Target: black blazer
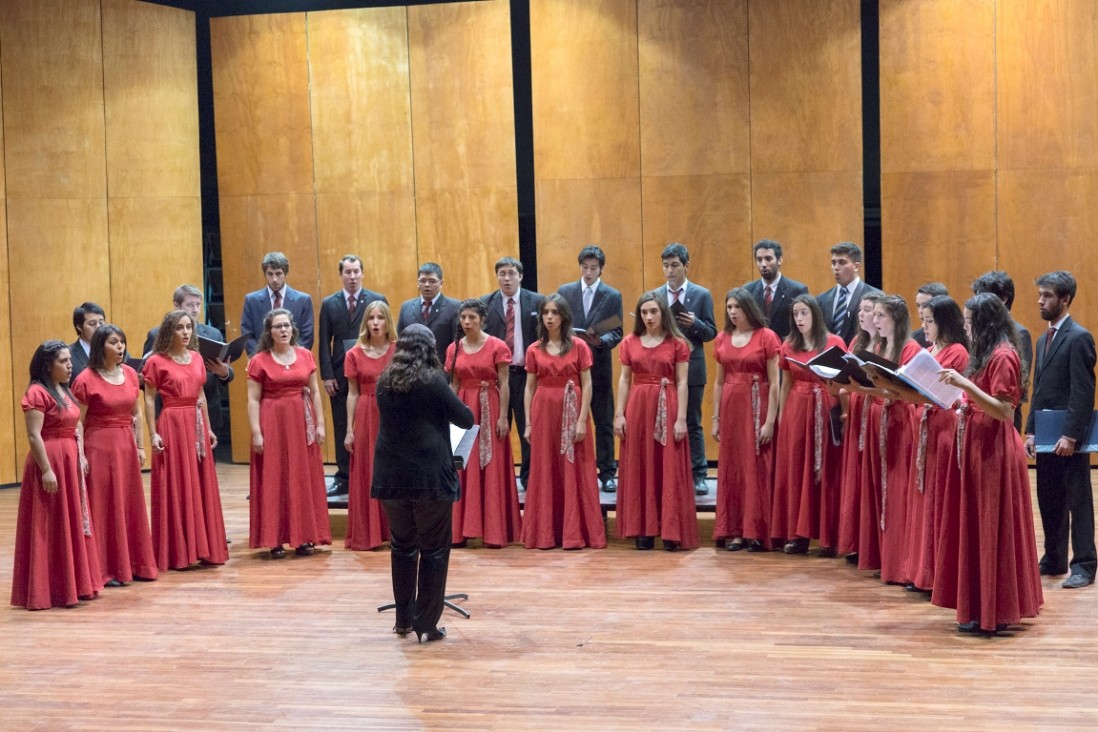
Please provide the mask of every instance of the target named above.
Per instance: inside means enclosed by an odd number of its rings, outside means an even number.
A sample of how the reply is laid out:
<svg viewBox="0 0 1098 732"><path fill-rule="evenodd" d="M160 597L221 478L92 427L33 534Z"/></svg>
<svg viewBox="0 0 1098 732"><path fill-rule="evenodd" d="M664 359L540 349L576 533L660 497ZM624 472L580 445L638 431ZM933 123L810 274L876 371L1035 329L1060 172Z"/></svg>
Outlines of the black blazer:
<svg viewBox="0 0 1098 732"><path fill-rule="evenodd" d="M717 332L714 320L712 296L707 289L688 281L682 302L687 311L693 312L695 316L694 324L683 332L691 348L690 359L688 367L688 386L704 386L707 382L707 376L704 349L704 343L715 339ZM664 302L668 302L668 286L659 287L655 292Z"/></svg>
<svg viewBox="0 0 1098 732"><path fill-rule="evenodd" d="M443 373L439 370L429 383L416 385L407 393L395 392L379 384L377 391L377 403L380 416L379 432L375 445L371 496L376 499L441 500L456 501L460 496L460 486L451 448L449 426L451 422L466 430L474 424L474 414L451 390Z"/></svg>
<svg viewBox="0 0 1098 732"><path fill-rule="evenodd" d="M362 287L357 296L356 308L353 315L348 311L346 298L342 289L323 299L320 310L318 351L320 374L321 379L344 379L343 364L345 353L344 340L357 339L366 306L377 299L387 303L385 296Z"/></svg>
<svg viewBox="0 0 1098 732"><path fill-rule="evenodd" d="M537 340L539 310L545 299L543 295L521 288L519 292L519 311L516 315L516 324L521 323L524 348L527 348ZM502 293L497 290L489 294L482 296L481 300L485 303L487 310L487 316L482 330L506 342L506 319Z"/></svg>
<svg viewBox="0 0 1098 732"><path fill-rule="evenodd" d="M399 335L409 324L418 323L426 325L434 334L440 362L444 362L447 347L461 335L460 325L458 320L460 301L441 295L432 302L431 309L426 322L422 321L422 298L418 297L407 300L401 306L396 327Z"/></svg>
<svg viewBox="0 0 1098 732"><path fill-rule="evenodd" d="M562 285L557 292L567 301L572 310L573 318L573 327L585 329L615 315L620 319L623 317L622 297L620 292L600 281L594 293L590 313L585 317L583 309L583 286L579 280ZM619 327L600 335L600 345L591 349L594 362L611 365L611 352L623 339L623 328Z"/></svg>
<svg viewBox="0 0 1098 732"><path fill-rule="evenodd" d="M218 383L221 379L207 369L207 379L204 388L204 392L207 398L207 404L215 404L219 398ZM203 323L196 324L197 335L207 339L223 341L223 335L217 328ZM142 356L150 353L159 331L159 325L149 331L142 350ZM233 368L229 364L229 374L223 383L228 383L232 381L235 375Z"/></svg>
<svg viewBox="0 0 1098 732"><path fill-rule="evenodd" d="M69 345L72 368L69 384L74 384L78 376L87 366L89 354L85 352L82 345L78 339Z"/></svg>
<svg viewBox="0 0 1098 732"><path fill-rule="evenodd" d="M861 280L847 304L847 315L843 326L840 331L832 331L839 335L847 345L851 343L859 330L857 314L862 298L869 293L883 294L880 290L867 284L864 280ZM838 284L816 297L829 330L831 330L831 323L838 289Z"/></svg>
<svg viewBox="0 0 1098 732"><path fill-rule="evenodd" d="M767 318L767 326L776 333L782 341L788 336L791 330L791 315L792 301L796 296L808 293L808 288L804 284L789 278L783 274L776 287L769 314L766 310L763 284L760 278L747 283L743 287L748 290L755 299Z"/></svg>
<svg viewBox="0 0 1098 732"><path fill-rule="evenodd" d="M1044 354L1047 332L1039 337L1036 350L1031 406L1025 429L1026 434L1034 434L1035 411L1042 409L1067 410L1068 414L1062 435L1080 441L1086 437L1094 407L1096 354L1094 339L1088 331L1068 317L1061 326L1051 345L1048 355Z"/></svg>

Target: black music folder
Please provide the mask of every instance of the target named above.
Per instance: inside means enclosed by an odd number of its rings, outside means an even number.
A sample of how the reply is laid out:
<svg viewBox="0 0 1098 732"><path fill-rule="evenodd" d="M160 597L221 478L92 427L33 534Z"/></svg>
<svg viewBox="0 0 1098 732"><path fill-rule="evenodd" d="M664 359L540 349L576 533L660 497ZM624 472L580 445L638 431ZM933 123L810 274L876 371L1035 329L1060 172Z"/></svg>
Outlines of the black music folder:
<svg viewBox="0 0 1098 732"><path fill-rule="evenodd" d="M248 334L244 334L227 343L214 339L198 336L198 349L204 360L219 360L229 363L235 362L243 354Z"/></svg>

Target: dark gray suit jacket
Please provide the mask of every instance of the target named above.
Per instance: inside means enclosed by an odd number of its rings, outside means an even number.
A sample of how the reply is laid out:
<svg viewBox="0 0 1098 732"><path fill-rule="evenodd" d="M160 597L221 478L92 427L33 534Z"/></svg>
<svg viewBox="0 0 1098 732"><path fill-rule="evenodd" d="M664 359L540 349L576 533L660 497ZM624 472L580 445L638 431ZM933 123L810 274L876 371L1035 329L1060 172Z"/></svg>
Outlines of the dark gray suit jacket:
<svg viewBox="0 0 1098 732"><path fill-rule="evenodd" d="M447 347L458 338L461 332L458 320L460 301L440 294L432 303L430 312L426 323L422 318L422 297L416 297L405 301L401 306L396 327L398 335L409 325L417 323L426 325L434 334L440 362L444 362Z"/></svg>
<svg viewBox="0 0 1098 732"><path fill-rule="evenodd" d="M344 340L358 339L359 331L366 306L377 299L388 303L384 296L362 287L357 295L356 309L353 316L348 310L343 288L322 300L319 319L318 360L321 379L344 380L343 364L345 353Z"/></svg>
<svg viewBox="0 0 1098 732"><path fill-rule="evenodd" d="M1094 407L1096 354L1094 339L1088 331L1068 317L1061 326L1051 345L1048 354L1044 353L1047 333L1040 336L1037 343L1031 404L1025 430L1026 434L1035 434L1035 411L1042 409L1067 410L1068 414L1062 435L1080 441L1086 437Z"/></svg>
<svg viewBox="0 0 1098 732"><path fill-rule="evenodd" d="M778 282L772 302L770 312L766 312L764 297L764 290L762 280L758 278L742 286L751 293L767 317L767 326L776 333L783 341L791 331L791 311L793 298L802 294L808 294L807 286L788 277L783 274Z"/></svg>
<svg viewBox="0 0 1098 732"><path fill-rule="evenodd" d="M688 386L704 386L707 382L707 375L704 348L704 343L715 339L717 332L714 320L712 296L708 290L687 280L686 289L681 302L687 310L696 316L693 325L682 332L691 346L688 374ZM654 291L664 302L668 302L669 289L666 285Z"/></svg>
<svg viewBox="0 0 1098 732"><path fill-rule="evenodd" d="M539 316L538 312L545 298L541 294L520 288L519 293L519 311L516 315L516 325L521 324L524 348L527 348L536 341L538 332L537 324ZM481 297L487 308L487 316L482 330L506 342L506 318L502 293L498 290Z"/></svg>
<svg viewBox="0 0 1098 732"><path fill-rule="evenodd" d="M586 329L600 322L616 315L620 320L623 316L622 296L620 292L600 281L594 293L590 313L585 317L583 306L583 286L579 280L562 285L557 291L568 303L572 310L574 328ZM592 347L593 362L611 364L611 352L623 339L623 328L619 327L600 335L600 346Z"/></svg>
<svg viewBox="0 0 1098 732"><path fill-rule="evenodd" d="M89 354L85 352L83 346L78 339L69 345L70 354L72 365L72 370L69 384L74 384L78 376L87 366Z"/></svg>
<svg viewBox="0 0 1098 732"><path fill-rule="evenodd" d="M260 290L250 293L245 296L240 325L241 332L250 334L245 347L246 352L250 355L254 355L259 338L263 332L263 321L272 308L267 286ZM283 289L282 307L292 312L293 320L299 331L298 344L307 349L311 349L313 344L313 313L312 298L307 294L293 289L286 284Z"/></svg>
<svg viewBox="0 0 1098 732"><path fill-rule="evenodd" d="M847 314L842 328L838 331L832 331L841 337L847 345L851 343L859 330L857 314L862 298L868 293L883 294L880 290L867 284L864 280L861 280L847 304ZM838 284L816 297L829 330L831 330L831 324L838 289Z"/></svg>

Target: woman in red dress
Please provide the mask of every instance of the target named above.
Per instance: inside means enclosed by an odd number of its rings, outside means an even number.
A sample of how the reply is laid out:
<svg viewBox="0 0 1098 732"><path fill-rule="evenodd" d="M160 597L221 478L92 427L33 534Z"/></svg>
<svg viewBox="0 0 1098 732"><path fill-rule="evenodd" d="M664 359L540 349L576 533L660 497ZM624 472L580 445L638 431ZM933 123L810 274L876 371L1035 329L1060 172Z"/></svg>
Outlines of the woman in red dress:
<svg viewBox="0 0 1098 732"><path fill-rule="evenodd" d="M776 425L779 384L778 355L782 343L773 331L765 327L764 316L754 297L744 288L735 288L726 295L725 329L716 338L714 350L717 365L714 392L712 436L719 442L716 518L713 538L724 541L726 550L766 551L769 547L769 526L773 461L773 439Z"/></svg>
<svg viewBox="0 0 1098 732"><path fill-rule="evenodd" d="M959 469L956 480L948 481L943 499L942 527L936 563L932 600L935 605L957 609L958 631L993 633L1039 613L1043 600L1039 570L1027 464L1022 440L1013 426L1013 414L1021 394L1021 369L1014 326L1008 311L996 295L984 292L966 301L964 314L966 330L971 343L970 361L965 376L950 368L942 371L942 380L960 387L965 393L958 426Z"/></svg>
<svg viewBox="0 0 1098 732"><path fill-rule="evenodd" d="M385 302L378 300L368 304L364 313L356 346L347 353L344 363L344 371L348 384L347 413L354 416L348 425L344 444L350 455L350 464L348 486L348 519L345 548L358 551L374 550L389 538L389 527L380 502L370 496L372 482L374 449L379 427L379 415L376 397L377 379L391 360L395 349L396 333L390 309Z"/></svg>
<svg viewBox="0 0 1098 732"><path fill-rule="evenodd" d="M159 575L153 551L141 471L145 456L140 432L134 428L141 420L139 379L136 372L123 362L126 354L126 336L116 325L107 324L99 327L92 338L88 364L73 384L72 391L80 406L84 438L84 453L87 465L86 480L89 505L102 572L102 581L109 587L121 586L133 580L154 580Z"/></svg>
<svg viewBox="0 0 1098 732"><path fill-rule="evenodd" d="M67 386L72 368L69 349L62 341L48 340L37 348L30 364L30 384L21 402L25 417L30 451L24 464L16 528L11 604L31 610L75 606L80 601L94 598L103 585L81 472L78 438L79 408Z"/></svg>
<svg viewBox="0 0 1098 732"><path fill-rule="evenodd" d="M824 318L817 301L811 295L800 295L793 299L792 314L794 326L780 350L779 365L784 372L780 392L779 425L775 459L775 473L770 532L776 540L775 546L784 542L783 551L789 554L807 554L811 538L820 538L822 556L833 556L838 539L838 472L841 453L833 444L828 427L829 411L838 402L811 370L793 363L790 359L805 363L824 351L836 346L846 350L842 338L827 331Z"/></svg>
<svg viewBox="0 0 1098 732"><path fill-rule="evenodd" d="M664 550L694 549L700 545L688 442L684 441L686 435L687 375L690 351L664 298L651 291L641 296L636 307L633 333L624 338L620 350L621 367L613 432L620 438L619 483L617 494L616 522L618 538L633 537L638 550L653 549L655 536L662 536Z"/></svg>
<svg viewBox="0 0 1098 732"><path fill-rule="evenodd" d="M846 561L851 564L858 564L860 522L863 498L862 491L862 471L863 453L876 442L867 436L876 434L876 430L879 426L879 410L871 425L871 399L847 384L840 389L840 395L846 394L846 411L843 415L844 433L840 479L840 523L838 552L846 554ZM852 353L865 350L875 353L879 351L879 338L873 321L874 307L881 295L868 292L860 301L858 314L859 332L849 348Z"/></svg>
<svg viewBox="0 0 1098 732"><path fill-rule="evenodd" d="M208 409L203 394L207 371L198 350L192 318L183 310L174 310L165 315L143 370L145 387L145 412L153 455L151 487L151 521L153 547L159 569L188 569L196 565L217 566L229 559L213 450L218 442L209 424ZM156 397L161 396L162 407L158 418L156 414Z"/></svg>
<svg viewBox="0 0 1098 732"><path fill-rule="evenodd" d="M248 363L248 413L252 436L252 453L250 465L250 544L252 548L269 547L272 560L285 556L284 542L294 545L299 556L313 555L316 544L332 544L320 448L326 435L315 361L310 351L297 345L298 331L288 310L278 307L264 317L264 328L255 353Z"/></svg>
<svg viewBox="0 0 1098 732"><path fill-rule="evenodd" d="M524 396L527 419L525 435L531 446L530 470L522 528L523 542L527 548L602 548L606 546L605 528L600 506L593 442L590 438L591 352L586 343L572 337L572 316L567 301L557 293L546 298L539 310L539 339L528 347L526 355L527 382Z"/></svg>
<svg viewBox="0 0 1098 732"><path fill-rule="evenodd" d="M464 546L468 538L483 537L485 546L497 548L520 539L522 535L521 521L507 415L508 411L510 350L502 340L484 333L482 327L488 311L481 299L471 298L461 302L458 317L465 336L448 346L444 366L450 375L451 387L466 406L472 410L480 426L477 449L472 451L465 469L460 472L461 496L453 506L453 541L455 546Z"/></svg>

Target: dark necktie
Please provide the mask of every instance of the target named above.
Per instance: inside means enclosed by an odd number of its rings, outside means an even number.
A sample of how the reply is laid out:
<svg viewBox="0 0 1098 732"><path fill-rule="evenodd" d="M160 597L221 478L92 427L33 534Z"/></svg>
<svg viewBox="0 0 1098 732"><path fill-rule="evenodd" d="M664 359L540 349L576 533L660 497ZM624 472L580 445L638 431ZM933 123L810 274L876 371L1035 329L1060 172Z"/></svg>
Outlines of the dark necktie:
<svg viewBox="0 0 1098 732"><path fill-rule="evenodd" d="M353 318L356 310L357 304L356 296L352 294L347 297L348 314Z"/></svg>
<svg viewBox="0 0 1098 732"><path fill-rule="evenodd" d="M1048 356L1046 355L1050 352L1051 345L1056 334L1057 330L1055 327L1050 327L1047 332L1046 336L1046 340L1044 350L1044 355Z"/></svg>
<svg viewBox="0 0 1098 732"><path fill-rule="evenodd" d="M514 344L515 327L514 300L509 298L507 302L506 315L506 326L505 339L508 346L514 354L515 342Z"/></svg>
<svg viewBox="0 0 1098 732"><path fill-rule="evenodd" d="M282 307L282 298L281 291L275 291L273 299L273 309L278 309Z"/></svg>
<svg viewBox="0 0 1098 732"><path fill-rule="evenodd" d="M424 300L422 307L422 321L426 322L429 316L432 302L429 300Z"/></svg>
<svg viewBox="0 0 1098 732"><path fill-rule="evenodd" d="M840 287L831 328L832 332L838 333L843 327L847 313L847 305L849 294L846 287Z"/></svg>
<svg viewBox="0 0 1098 732"><path fill-rule="evenodd" d="M672 291L673 302L679 302L681 293L683 288L679 288Z"/></svg>
<svg viewBox="0 0 1098 732"><path fill-rule="evenodd" d="M768 285L765 287L764 302L764 307L768 315L770 313L773 297L773 285Z"/></svg>

